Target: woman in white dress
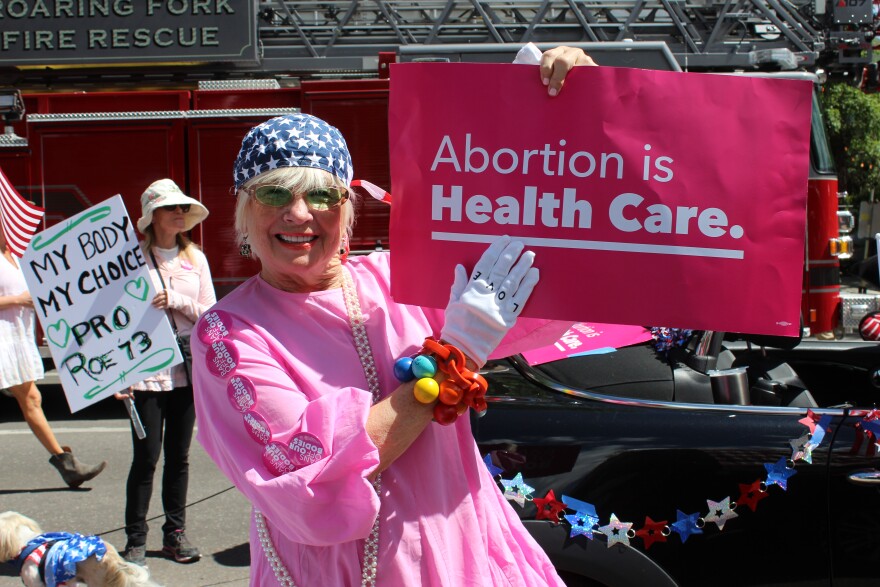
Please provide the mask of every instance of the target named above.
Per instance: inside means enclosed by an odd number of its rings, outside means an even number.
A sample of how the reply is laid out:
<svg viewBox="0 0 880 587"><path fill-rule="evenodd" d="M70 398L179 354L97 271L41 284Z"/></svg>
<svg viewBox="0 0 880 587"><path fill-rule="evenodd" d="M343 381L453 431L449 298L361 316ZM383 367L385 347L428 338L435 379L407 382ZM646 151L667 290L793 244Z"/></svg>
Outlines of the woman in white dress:
<svg viewBox="0 0 880 587"><path fill-rule="evenodd" d="M105 461L93 466L82 463L73 454L70 448L59 444L43 412L41 394L35 382L44 376L42 361L35 340L35 317L32 300L17 259L9 249L1 230L0 232L0 317L0 388L8 389L17 401L27 423L39 441L51 455L49 462L57 468L67 486L75 488L98 475L107 466Z"/></svg>

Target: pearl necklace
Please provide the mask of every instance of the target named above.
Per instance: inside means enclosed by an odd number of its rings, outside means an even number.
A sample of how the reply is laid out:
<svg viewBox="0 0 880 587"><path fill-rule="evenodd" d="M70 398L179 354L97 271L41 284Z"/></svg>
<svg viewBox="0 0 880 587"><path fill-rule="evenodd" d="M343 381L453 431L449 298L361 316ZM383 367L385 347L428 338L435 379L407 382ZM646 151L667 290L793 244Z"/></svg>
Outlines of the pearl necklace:
<svg viewBox="0 0 880 587"><path fill-rule="evenodd" d="M366 330L356 289L347 269L343 267L343 296L355 346L362 364L374 405L379 399L380 393L379 380ZM297 587L290 574L277 552L266 525L265 518L260 511L254 510L257 533L266 558L279 584L283 587ZM362 587L375 587L378 562L379 531L380 519L377 515L369 536L365 542L362 569ZM378 496L381 488L381 474L372 484Z"/></svg>

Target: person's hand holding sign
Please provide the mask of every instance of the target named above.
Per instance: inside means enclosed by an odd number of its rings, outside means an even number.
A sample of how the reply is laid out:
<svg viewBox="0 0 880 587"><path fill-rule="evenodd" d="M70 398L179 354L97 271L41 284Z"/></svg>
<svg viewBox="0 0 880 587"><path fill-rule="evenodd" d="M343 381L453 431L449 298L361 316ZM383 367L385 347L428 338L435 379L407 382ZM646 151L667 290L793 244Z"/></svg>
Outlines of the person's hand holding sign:
<svg viewBox="0 0 880 587"><path fill-rule="evenodd" d="M154 298L151 303L153 307L162 310L169 308L169 303L168 294L167 290L163 290L156 294Z"/></svg>
<svg viewBox="0 0 880 587"><path fill-rule="evenodd" d="M0 308L15 306L22 306L26 308L33 308L34 304L33 300L28 290L16 295L3 296L3 300L0 304Z"/></svg>
<svg viewBox="0 0 880 587"><path fill-rule="evenodd" d="M445 311L445 324L441 332L441 339L461 349L479 367L483 365L491 353L500 343L509 329L513 327L517 318L539 279L539 269L532 267L535 255L531 250L523 253L524 244L504 235L490 245L477 263L469 281L465 267L457 264L449 303Z"/></svg>
<svg viewBox="0 0 880 587"><path fill-rule="evenodd" d="M559 46L543 53L541 57L540 72L542 83L548 87L549 96L556 96L563 88L566 76L573 67L580 66L593 66L597 65L590 56L580 49L566 46Z"/></svg>

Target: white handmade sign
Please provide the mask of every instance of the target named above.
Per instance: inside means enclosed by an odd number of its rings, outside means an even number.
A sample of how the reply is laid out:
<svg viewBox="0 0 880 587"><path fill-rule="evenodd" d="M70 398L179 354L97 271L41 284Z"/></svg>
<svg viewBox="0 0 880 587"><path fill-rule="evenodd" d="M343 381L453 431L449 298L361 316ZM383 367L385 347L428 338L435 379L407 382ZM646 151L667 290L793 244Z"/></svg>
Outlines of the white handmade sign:
<svg viewBox="0 0 880 587"><path fill-rule="evenodd" d="M71 410L75 412L164 369L184 361L165 313L150 304L156 293L151 281L147 264L120 195L116 195L36 235L23 255L21 266Z"/></svg>

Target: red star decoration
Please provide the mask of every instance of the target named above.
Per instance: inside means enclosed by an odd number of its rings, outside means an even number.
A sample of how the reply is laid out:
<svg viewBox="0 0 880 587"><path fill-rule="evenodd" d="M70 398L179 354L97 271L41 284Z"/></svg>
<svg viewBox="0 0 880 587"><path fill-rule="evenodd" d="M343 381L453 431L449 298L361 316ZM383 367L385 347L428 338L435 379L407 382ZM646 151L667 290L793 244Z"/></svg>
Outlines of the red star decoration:
<svg viewBox="0 0 880 587"><path fill-rule="evenodd" d="M649 516L646 516L644 526L635 532L636 536L641 538L645 544L645 550L649 549L654 542L667 542L667 536L663 533L668 525L668 521L661 521L657 522L652 520Z"/></svg>
<svg viewBox="0 0 880 587"><path fill-rule="evenodd" d="M813 413L812 410L808 409L807 414L804 418L800 419L798 422L808 427L811 434L815 432L816 424L819 418L819 416Z"/></svg>
<svg viewBox="0 0 880 587"><path fill-rule="evenodd" d="M561 515L568 506L564 503L556 500L554 492L551 488L547 493L544 498L534 498L533 501L537 507L536 520L544 519L549 520L555 524L559 523Z"/></svg>
<svg viewBox="0 0 880 587"><path fill-rule="evenodd" d="M746 505L754 512L756 509L757 503L768 495L766 491L761 490L762 481L760 479L753 482L751 485L747 484L739 484L740 491L740 495L736 502L739 505Z"/></svg>

